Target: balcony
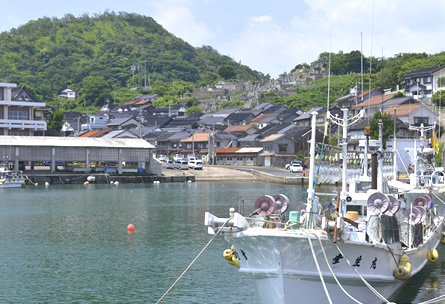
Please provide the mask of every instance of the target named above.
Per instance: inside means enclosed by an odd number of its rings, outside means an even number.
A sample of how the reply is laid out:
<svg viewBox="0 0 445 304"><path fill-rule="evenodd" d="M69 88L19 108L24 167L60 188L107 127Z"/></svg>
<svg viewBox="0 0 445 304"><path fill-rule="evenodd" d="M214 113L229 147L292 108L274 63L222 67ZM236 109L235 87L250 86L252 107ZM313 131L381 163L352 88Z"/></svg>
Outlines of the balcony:
<svg viewBox="0 0 445 304"><path fill-rule="evenodd" d="M32 129L38 131L48 130L47 129L47 125L45 121L23 120L10 120L0 119L0 128L17 129L25 130L26 129Z"/></svg>

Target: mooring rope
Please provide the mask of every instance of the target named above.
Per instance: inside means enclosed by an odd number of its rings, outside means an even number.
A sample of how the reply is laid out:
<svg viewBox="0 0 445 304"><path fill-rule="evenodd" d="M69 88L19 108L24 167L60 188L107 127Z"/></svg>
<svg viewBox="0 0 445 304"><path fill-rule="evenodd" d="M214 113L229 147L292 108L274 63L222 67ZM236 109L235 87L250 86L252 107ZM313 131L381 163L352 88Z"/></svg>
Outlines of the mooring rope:
<svg viewBox="0 0 445 304"><path fill-rule="evenodd" d="M332 301L330 297L329 292L328 290L319 266L317 258L314 251L309 233L307 233L307 237L309 242L310 247L317 270L319 274L320 279L325 292L327 298L330 304L332 304Z"/></svg>
<svg viewBox="0 0 445 304"><path fill-rule="evenodd" d="M363 278L359 272L358 272L356 268L352 266L349 260L340 249L336 243L333 243L336 247L339 252L345 259L345 260L347 263L356 273L363 282L379 299L386 303L391 303L383 296L371 285L366 281L364 277Z"/></svg>
<svg viewBox="0 0 445 304"><path fill-rule="evenodd" d="M350 295L343 287L337 278L334 272L331 267L326 254L321 240L318 234L312 233L312 234L316 236L320 244L320 246L326 262L326 264L332 275L334 279L342 291L352 300L357 303L361 304L363 303L359 301Z"/></svg>
<svg viewBox="0 0 445 304"><path fill-rule="evenodd" d="M160 303L163 299L173 288L185 274L191 267L200 256L206 249L215 238L225 226L231 219L232 218L228 218L226 222L223 223L223 224L211 239L204 247L189 265L183 272L170 287L164 294L156 303L156 304Z"/></svg>

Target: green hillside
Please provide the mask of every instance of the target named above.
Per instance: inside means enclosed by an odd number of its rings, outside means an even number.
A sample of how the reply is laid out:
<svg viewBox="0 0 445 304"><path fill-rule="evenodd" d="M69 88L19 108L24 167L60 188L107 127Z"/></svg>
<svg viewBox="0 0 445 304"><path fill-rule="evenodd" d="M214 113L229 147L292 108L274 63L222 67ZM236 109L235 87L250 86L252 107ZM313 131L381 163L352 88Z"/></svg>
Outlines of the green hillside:
<svg viewBox="0 0 445 304"><path fill-rule="evenodd" d="M63 110L93 111L108 101L122 104L141 94L157 94L161 96L158 105L173 104L179 102L179 96L183 96L195 88L214 83L222 78L258 81L269 77L234 61L229 57L220 54L210 46L196 48L168 32L151 18L136 14L107 12L99 15L85 15L77 17L69 14L60 19L45 17L0 34L0 80L24 85L37 99L51 105L59 106ZM425 53L413 54L398 54L388 58L363 58L365 90L369 88L369 72L371 68L371 86L380 89L396 88L403 80L403 75L410 71L445 64L445 52L439 54L431 55ZM361 59L359 50L348 53L331 54L331 62L330 103L347 93L348 89L360 82ZM315 88L298 88L293 96L280 98L273 92L262 95L266 100L296 108L306 109L320 105L326 105L328 92L328 79L324 78L308 84ZM329 68L329 53L323 52L313 64L299 63L294 68L314 66ZM68 87L79 92L79 97L75 102L57 99L57 94ZM137 68L132 72L132 66Z"/></svg>
<svg viewBox="0 0 445 304"><path fill-rule="evenodd" d="M83 102L98 106L104 103L106 98L120 102L128 101L128 95L136 95L149 92L140 89L136 92L129 92L128 89L139 82L144 85L148 78L144 75L150 73L150 84L163 94L175 80L176 94L184 94L180 91L190 89L191 84L200 85L218 76L216 73L221 65L228 65L234 68L237 78L257 80L263 78L262 74L235 62L227 56L222 56L210 47L195 48L171 34L149 17L121 12L121 13L105 13L100 15L75 17L69 14L60 19L47 17L32 21L18 28L0 34L0 79L24 85L33 92L38 99L47 102L54 100L59 92L67 87L79 91L85 86L85 82L99 83L101 88L106 93L98 100L83 100ZM141 79L136 69L134 79L131 66L142 66Z"/></svg>

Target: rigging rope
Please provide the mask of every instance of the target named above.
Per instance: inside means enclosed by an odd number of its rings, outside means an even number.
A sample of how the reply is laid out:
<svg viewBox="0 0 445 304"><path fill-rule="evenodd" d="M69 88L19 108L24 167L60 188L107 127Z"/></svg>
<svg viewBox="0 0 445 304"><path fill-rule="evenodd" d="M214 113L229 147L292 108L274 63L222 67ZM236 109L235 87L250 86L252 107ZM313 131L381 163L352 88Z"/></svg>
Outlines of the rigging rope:
<svg viewBox="0 0 445 304"><path fill-rule="evenodd" d="M317 258L315 254L311 240L309 233L307 233L307 237L309 242L310 247L316 267L320 277L321 282L325 292L327 298L330 304L332 304L332 301L330 297L329 292L328 290L319 266Z"/></svg>
<svg viewBox="0 0 445 304"><path fill-rule="evenodd" d="M177 279L164 294L156 303L157 304L161 302L164 298L173 288L185 274L191 267L200 256L206 249L215 238L225 226L231 219L230 217L229 217L226 222L223 223L223 224L215 234L195 258L183 272Z"/></svg>

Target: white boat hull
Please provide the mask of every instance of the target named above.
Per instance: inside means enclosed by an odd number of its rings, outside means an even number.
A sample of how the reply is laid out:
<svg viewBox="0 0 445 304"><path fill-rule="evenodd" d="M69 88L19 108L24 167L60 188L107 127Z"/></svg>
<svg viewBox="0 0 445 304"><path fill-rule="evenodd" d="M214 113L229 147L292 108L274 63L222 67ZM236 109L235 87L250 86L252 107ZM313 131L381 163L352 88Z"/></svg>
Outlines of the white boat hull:
<svg viewBox="0 0 445 304"><path fill-rule="evenodd" d="M23 178L13 178L15 179L9 178L4 179L0 180L0 188L18 188L23 187L21 186L25 184L25 179Z"/></svg>
<svg viewBox="0 0 445 304"><path fill-rule="evenodd" d="M234 234L231 239L236 248L240 264L239 271L253 276L256 282L259 296L261 303L325 303L329 302L323 288L306 233L302 231L298 232L280 231L257 228L252 228ZM389 298L404 282L394 278L394 274L401 251L393 247L394 258L386 246L353 241L337 242L337 245L346 256L341 256L335 244L328 238L322 236L321 241L329 264L337 278L349 294L356 299L364 303L378 303L382 302L362 281L353 268L385 298ZM319 241L315 236L311 236L311 243L330 296L337 303L354 303L339 287L335 281L328 267ZM440 240L440 233L432 233L428 237L428 242L414 250L408 250L404 252L409 256L413 275L420 271L427 262L426 256L429 249L436 247ZM436 228L436 232L442 232L442 223ZM348 265L346 259L355 267Z"/></svg>

